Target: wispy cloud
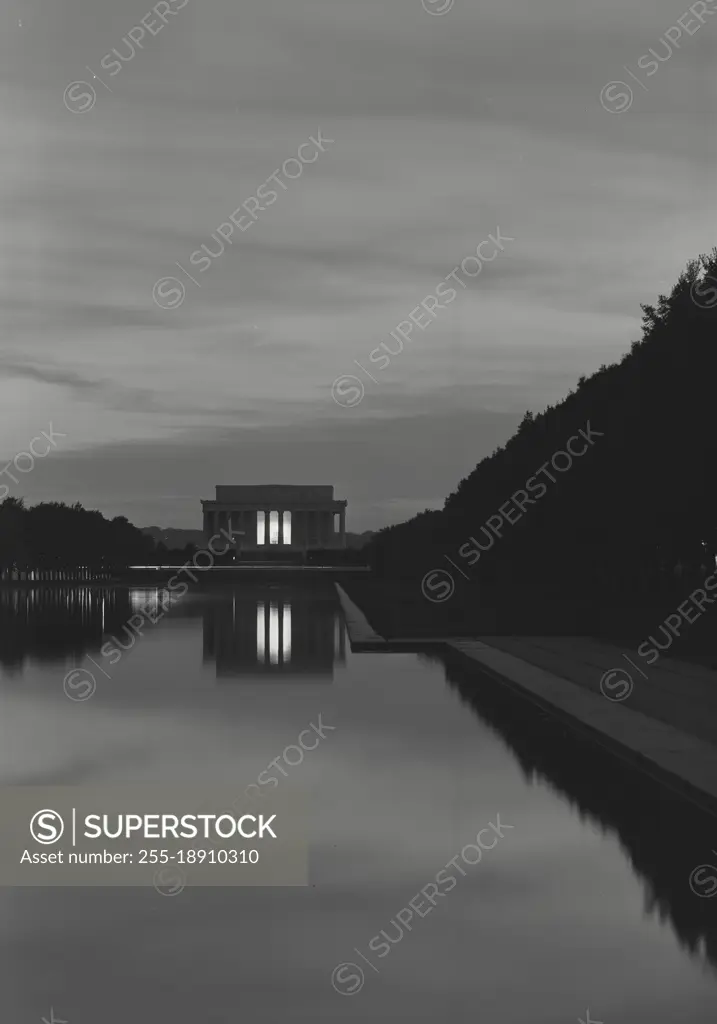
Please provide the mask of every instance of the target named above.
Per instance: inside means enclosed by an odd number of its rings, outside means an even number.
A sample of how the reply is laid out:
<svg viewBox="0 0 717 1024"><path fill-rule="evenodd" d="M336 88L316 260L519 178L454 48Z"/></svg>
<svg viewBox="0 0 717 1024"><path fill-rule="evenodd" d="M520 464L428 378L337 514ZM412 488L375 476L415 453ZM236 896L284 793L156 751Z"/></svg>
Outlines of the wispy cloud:
<svg viewBox="0 0 717 1024"><path fill-rule="evenodd" d="M0 374L15 384L2 388L0 431L20 444L27 431L26 407L46 407L79 450L129 444L117 470L128 488L139 441L159 460L180 435L189 455L173 481L148 471L137 500L154 513L167 493L184 493L187 473L199 486L205 466L239 475L234 438L207 452L218 424L250 432L274 478L315 479L318 439L308 425L336 422L328 385L358 353L372 350L477 241L498 224L517 242L412 349L412 358L390 368L377 395L352 424L345 457L361 462L366 487L349 474L345 490L354 507L382 507L388 493L410 503L441 488L412 482L417 460L398 446L386 474L386 441L372 423L404 425L418 409L449 417L474 409L473 452L482 450L495 422L507 433L520 409L554 402L583 374L620 355L639 334L639 306L671 283L687 259L715 242L703 210L713 179L708 80L715 52L715 32L709 24L667 65L628 123L606 114L598 101L599 88L676 20L673 0L611 0L580 6L566 0L457 3L447 17L429 18L417 0L262 0L261 5L215 0L200 10L192 4L127 65L88 114L69 113L62 100L64 86L88 73L146 11L137 0L120 8L77 0L28 0L0 38L3 193ZM152 284L197 247L319 124L336 143L225 255L182 308L166 314L151 299ZM428 438L420 459L443 485L442 466L460 467ZM329 460L326 479L338 484L342 467ZM153 518L179 525L175 506ZM196 525L199 514L186 508L184 526ZM261 470L249 459L242 479Z"/></svg>

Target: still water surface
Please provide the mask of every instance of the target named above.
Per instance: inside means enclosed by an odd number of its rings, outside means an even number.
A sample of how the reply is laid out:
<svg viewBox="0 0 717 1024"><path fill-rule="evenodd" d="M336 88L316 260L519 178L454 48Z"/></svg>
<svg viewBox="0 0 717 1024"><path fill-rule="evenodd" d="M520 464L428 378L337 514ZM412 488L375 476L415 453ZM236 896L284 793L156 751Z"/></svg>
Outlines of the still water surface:
<svg viewBox="0 0 717 1024"><path fill-rule="evenodd" d="M4 784L85 784L187 781L205 786L247 785L321 714L327 737L285 779L310 795L310 885L305 888L186 889L172 898L148 889L2 889L1 968L4 1020L36 1022L53 1011L70 1024L214 1024L337 1020L572 1024L587 1015L606 1024L704 1024L714 1020L717 986L717 899L698 898L689 887L690 872L699 864L714 862L717 837L712 823L459 662L434 654L351 654L334 592L324 581L314 586L224 586L185 596L133 641L122 625L157 596L154 590L59 588L0 591L0 775ZM457 884L381 958L368 945L382 930L397 940L396 914L496 816L512 827L473 869L462 862ZM63 693L63 677L75 665L96 677L96 693L86 702L72 702ZM342 961L360 965L366 982L353 996L332 988L332 971Z"/></svg>

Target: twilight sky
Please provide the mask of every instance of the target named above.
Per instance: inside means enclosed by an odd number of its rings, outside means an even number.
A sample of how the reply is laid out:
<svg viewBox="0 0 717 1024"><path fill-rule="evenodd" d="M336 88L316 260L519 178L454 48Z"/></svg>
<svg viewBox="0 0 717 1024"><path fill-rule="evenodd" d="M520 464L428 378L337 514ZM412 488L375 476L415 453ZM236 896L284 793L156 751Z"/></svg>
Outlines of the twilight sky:
<svg viewBox="0 0 717 1024"><path fill-rule="evenodd" d="M9 492L30 500L75 500L142 525L201 527L200 498L212 497L215 483L332 483L349 502L349 530L371 529L439 504L462 477L511 434L523 412L557 401L585 374L619 357L639 335L640 305L669 288L687 260L717 243L715 208L717 1L694 5L705 25L674 0L458 0L442 14L449 1L387 0L190 0L157 4L134 56L125 37L151 11L151 0L5 0L0 15L1 223L0 444L3 465L50 424L67 437ZM382 341L397 350L390 332L497 228L514 240L448 305L382 370L368 359ZM212 233L318 130L333 143L294 180L291 162L277 196L202 274L189 259L203 244L218 252ZM162 308L152 297L155 282L171 275L183 280L187 293L177 309ZM613 79L629 83L635 94L630 110L605 110L600 91ZM334 401L331 383L349 373L363 380L365 396L351 408ZM67 85L91 81L97 102L82 112L84 85L62 100ZM619 85L605 95L605 106L621 107L627 89ZM665 32L682 33L669 60Z"/></svg>

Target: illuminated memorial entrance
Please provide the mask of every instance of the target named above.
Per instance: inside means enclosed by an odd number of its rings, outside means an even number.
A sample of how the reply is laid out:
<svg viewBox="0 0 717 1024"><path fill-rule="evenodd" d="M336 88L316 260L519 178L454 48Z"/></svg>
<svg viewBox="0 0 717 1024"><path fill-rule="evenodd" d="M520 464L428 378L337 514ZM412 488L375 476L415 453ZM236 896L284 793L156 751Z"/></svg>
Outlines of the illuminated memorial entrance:
<svg viewBox="0 0 717 1024"><path fill-rule="evenodd" d="M234 531L237 548L259 556L272 550L299 551L345 548L345 520L347 500L334 500L333 486L275 485L217 485L215 500L202 501L204 534L208 540L222 529L230 533Z"/></svg>

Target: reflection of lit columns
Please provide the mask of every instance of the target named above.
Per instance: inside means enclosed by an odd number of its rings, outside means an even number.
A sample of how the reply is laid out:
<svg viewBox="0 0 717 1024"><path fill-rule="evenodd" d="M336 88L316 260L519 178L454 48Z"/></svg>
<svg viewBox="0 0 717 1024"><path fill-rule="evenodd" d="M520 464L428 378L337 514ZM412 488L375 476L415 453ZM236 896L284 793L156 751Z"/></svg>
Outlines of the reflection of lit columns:
<svg viewBox="0 0 717 1024"><path fill-rule="evenodd" d="M264 602L257 602L257 663L266 664L268 650L268 662L272 665L287 664L291 662L292 632L291 607L290 603L283 604L271 601L268 605Z"/></svg>
<svg viewBox="0 0 717 1024"><path fill-rule="evenodd" d="M281 626L282 633L281 638L282 664L288 664L291 660L292 629L291 616L291 605L287 603L283 607Z"/></svg>
<svg viewBox="0 0 717 1024"><path fill-rule="evenodd" d="M278 664L280 655L280 620L278 612L278 607L275 602L271 602L270 605L268 647L269 645L269 659L271 664Z"/></svg>

